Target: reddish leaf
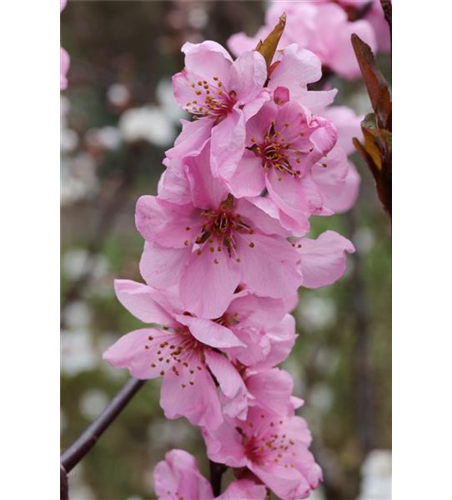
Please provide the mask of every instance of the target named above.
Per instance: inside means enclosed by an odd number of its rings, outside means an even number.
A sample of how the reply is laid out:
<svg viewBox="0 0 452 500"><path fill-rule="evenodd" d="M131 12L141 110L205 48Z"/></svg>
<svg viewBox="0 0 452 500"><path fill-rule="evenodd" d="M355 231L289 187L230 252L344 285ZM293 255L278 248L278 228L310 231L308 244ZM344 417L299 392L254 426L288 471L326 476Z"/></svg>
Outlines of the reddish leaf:
<svg viewBox="0 0 452 500"><path fill-rule="evenodd" d="M353 46L368 93L377 119L378 126L381 128L389 128L390 124L392 109L391 99L388 86L386 81L382 74L376 65L374 56L370 47L354 33L351 37Z"/></svg>

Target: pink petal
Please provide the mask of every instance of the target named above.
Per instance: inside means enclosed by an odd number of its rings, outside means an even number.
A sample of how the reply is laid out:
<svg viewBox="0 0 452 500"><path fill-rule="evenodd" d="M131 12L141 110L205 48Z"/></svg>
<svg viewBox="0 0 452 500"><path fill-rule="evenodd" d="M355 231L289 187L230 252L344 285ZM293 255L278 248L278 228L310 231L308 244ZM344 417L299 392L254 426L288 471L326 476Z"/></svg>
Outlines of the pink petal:
<svg viewBox="0 0 452 500"><path fill-rule="evenodd" d="M272 200L279 209L292 219L291 223L289 227L295 234L305 234L309 229L309 218L311 213L309 205L303 186L303 179L297 178L277 172L273 168L267 173L266 180L266 187Z"/></svg>
<svg viewBox="0 0 452 500"><path fill-rule="evenodd" d="M277 368L268 370L253 372L246 376L246 386L249 392L254 398L252 404L266 410L272 414L283 416L292 416L294 413L294 405L291 396L293 389L293 381L290 374Z"/></svg>
<svg viewBox="0 0 452 500"><path fill-rule="evenodd" d="M246 419L246 413L248 404L246 387L240 375L228 359L224 356L213 351L205 350L206 362L211 372L217 381L224 397L223 413L231 417L237 417L242 419Z"/></svg>
<svg viewBox="0 0 452 500"><path fill-rule="evenodd" d="M342 186L330 187L325 192L325 185L322 191L325 201L325 205L326 205L337 213L344 213L350 210L355 204L359 194L361 178L356 168L353 163L348 162L349 167L348 172L343 185Z"/></svg>
<svg viewBox="0 0 452 500"><path fill-rule="evenodd" d="M217 125L212 129L211 140L211 162L212 174L217 177L221 175L228 178L235 169L244 152L246 132L245 129L245 117L242 111L234 109Z"/></svg>
<svg viewBox="0 0 452 500"><path fill-rule="evenodd" d="M247 223L254 229L258 229L259 231L268 235L277 235L286 238L291 234L282 227L278 218L278 213L272 201L268 198L259 196L251 198L237 200L236 205L236 210Z"/></svg>
<svg viewBox="0 0 452 500"><path fill-rule="evenodd" d="M155 244L145 243L144 251L140 263L140 272L147 284L157 288L166 289L179 284L181 274L187 264L190 257L190 250L186 248L182 249L177 249L163 248Z"/></svg>
<svg viewBox="0 0 452 500"><path fill-rule="evenodd" d="M234 421L226 417L225 422L215 430L202 429L203 436L207 447L207 454L209 459L218 463L223 463L232 467L244 467L248 462L243 450L242 438L235 428Z"/></svg>
<svg viewBox="0 0 452 500"><path fill-rule="evenodd" d="M261 91L267 78L267 67L264 57L256 51L249 51L241 55L233 64L230 70L229 79L227 86L228 90L236 92L237 100L240 104L248 103L255 99Z"/></svg>
<svg viewBox="0 0 452 500"><path fill-rule="evenodd" d="M182 205L187 205L192 202L189 183L188 180L185 166L182 166L180 161L175 161L167 158L164 161L167 167L160 178L158 185L158 198L163 200Z"/></svg>
<svg viewBox="0 0 452 500"><path fill-rule="evenodd" d="M153 328L146 328L134 331L122 337L103 354L103 358L116 368L127 368L132 376L139 379L152 379L160 376L161 366L154 362L158 357L157 353L160 342L166 340L168 336L166 332ZM156 364L153 368L152 363Z"/></svg>
<svg viewBox="0 0 452 500"><path fill-rule="evenodd" d="M308 497L311 491L310 485L299 471L294 468L286 468L282 466L274 465L262 465L260 466L252 464L250 468L258 478L282 500L297 500Z"/></svg>
<svg viewBox="0 0 452 500"><path fill-rule="evenodd" d="M69 55L65 49L61 48L60 49L60 90L63 90L67 88L67 73L69 69L70 63L70 59Z"/></svg>
<svg viewBox="0 0 452 500"><path fill-rule="evenodd" d="M137 318L146 323L157 323L167 327L177 325L177 323L172 315L154 299L161 294L156 290L148 286L128 280L120 280L116 279L114 283L116 295L123 306Z"/></svg>
<svg viewBox="0 0 452 500"><path fill-rule="evenodd" d="M280 298L291 294L300 286L302 279L296 270L296 263L298 259L295 251L287 240L282 238L268 236L256 233L252 235L246 234L237 235L238 253L242 262L243 282L252 290L258 294L274 298Z"/></svg>
<svg viewBox="0 0 452 500"><path fill-rule="evenodd" d="M262 167L262 160L256 156L253 152L246 150L242 158L239 162L235 171L229 180L225 179L230 190L235 198L260 196L265 187L265 179Z"/></svg>
<svg viewBox="0 0 452 500"><path fill-rule="evenodd" d="M295 332L295 318L289 314L287 314L281 323L268 329L266 335L270 343L270 350L264 362L256 363L255 368L261 369L274 367L287 359L295 343L297 336Z"/></svg>
<svg viewBox="0 0 452 500"><path fill-rule="evenodd" d="M313 113L316 114L322 113L326 107L332 104L337 94L337 89L331 89L333 90L315 91L310 91L304 90L299 92L296 98L297 102L307 108Z"/></svg>
<svg viewBox="0 0 452 500"><path fill-rule="evenodd" d="M266 496L266 489L264 485L259 485L254 482L250 480L244 479L233 481L217 499L218 500L265 500Z"/></svg>
<svg viewBox="0 0 452 500"><path fill-rule="evenodd" d="M229 315L234 317L235 321L239 322L241 326L249 326L265 328L278 324L283 318L286 312L286 305L282 299L274 299L266 297L261 297L248 292L247 294L232 300L227 312Z"/></svg>
<svg viewBox="0 0 452 500"><path fill-rule="evenodd" d="M201 227L200 211L191 205L180 205L162 200L154 196L141 196L137 202L135 219L137 227L141 234L148 242L155 243L162 247L173 248L179 248L190 247L194 244Z"/></svg>
<svg viewBox="0 0 452 500"><path fill-rule="evenodd" d="M180 283L180 297L186 309L199 317L211 319L220 317L227 308L240 281L241 271L239 265L224 251L211 253L207 244L202 251L192 253L186 269L182 275Z"/></svg>
<svg viewBox="0 0 452 500"><path fill-rule="evenodd" d="M209 429L214 429L221 425L223 418L221 412L221 407L216 388L211 376L203 364L198 354L194 354L190 359L188 368L177 366L179 375L170 370L165 374L161 390L160 404L164 411L167 418L174 419L181 417L185 417L194 425L203 426ZM201 366L201 370L197 369Z"/></svg>
<svg viewBox="0 0 452 500"><path fill-rule="evenodd" d="M210 159L211 155L211 148L209 142L203 149L197 157L190 157L186 159L187 171L188 179L191 191L193 205L203 209L217 209L221 203L227 198L228 192L224 183L212 175Z"/></svg>
<svg viewBox="0 0 452 500"><path fill-rule="evenodd" d="M356 114L353 109L346 106L333 106L325 110L326 117L332 121L336 127L338 136L337 145L343 149L348 156L355 151L352 141L353 137L362 138L361 123L363 117Z"/></svg>
<svg viewBox="0 0 452 500"><path fill-rule="evenodd" d="M321 60L312 52L302 48L297 44L294 43L286 47L280 54L278 63L272 73L270 79L268 86L274 89L280 86L285 87L289 90L292 98L296 98L299 94L300 90L305 89L307 84L318 81L321 77Z"/></svg>
<svg viewBox="0 0 452 500"><path fill-rule="evenodd" d="M188 72L204 77L206 80L208 76L216 76L225 83L226 83L233 60L228 52L219 44L213 41L206 41L196 44L187 42L182 46L182 51L185 55L185 66Z"/></svg>
<svg viewBox="0 0 452 500"><path fill-rule="evenodd" d="M188 499L197 499L214 500L210 483L200 473L196 459L188 453L182 450L175 449L165 454L165 460L158 463L154 469L154 485L155 491L160 500L172 500L176 497L182 497Z"/></svg>
<svg viewBox="0 0 452 500"><path fill-rule="evenodd" d="M301 269L303 276L303 286L307 288L316 288L329 285L338 280L344 273L346 269L346 253L354 253L355 249L351 242L337 233L330 231L325 231L315 240L305 238L297 241L296 244L301 246L300 253L302 257L301 262Z"/></svg>
<svg viewBox="0 0 452 500"><path fill-rule="evenodd" d="M178 315L177 320L182 324L188 326L192 335L198 340L204 344L212 347L223 348L235 347L244 345L229 328L227 328L211 320L197 318L186 315Z"/></svg>
<svg viewBox="0 0 452 500"><path fill-rule="evenodd" d="M167 151L166 152L166 156L170 159L174 159L180 163L182 159L188 156L197 156L210 138L212 128L214 121L208 118L204 118L193 121L181 120L182 126L182 130L175 142L175 146Z"/></svg>
<svg viewBox="0 0 452 500"><path fill-rule="evenodd" d="M330 57L329 62L329 66L340 76L346 79L361 78L361 73L359 67L350 39L352 34L356 34L369 45L375 54L376 48L376 42L373 30L369 22L365 20L359 20L352 23L346 23L337 33L337 37L333 52Z"/></svg>

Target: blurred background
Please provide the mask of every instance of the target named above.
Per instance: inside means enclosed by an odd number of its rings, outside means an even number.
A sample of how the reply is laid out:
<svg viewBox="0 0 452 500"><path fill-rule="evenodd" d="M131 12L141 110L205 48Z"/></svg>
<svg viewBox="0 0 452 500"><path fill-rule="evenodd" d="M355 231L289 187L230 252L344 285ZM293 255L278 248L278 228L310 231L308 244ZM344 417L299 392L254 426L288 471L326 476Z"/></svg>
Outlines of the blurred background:
<svg viewBox="0 0 452 500"><path fill-rule="evenodd" d="M61 265L62 318L61 359L61 449L68 447L98 414L128 378L128 373L110 368L101 358L103 351L125 333L142 325L117 302L113 290L114 277L141 280L138 265L144 242L134 227L134 204L141 194L155 194L165 150L170 147L180 129L179 120L185 115L174 102L169 78L184 66L180 46L186 41L198 42L208 38L224 44L230 35L243 30L252 36L263 23L265 5L259 1L70 1L61 16L62 44L70 54L69 86L61 95ZM391 459L391 263L390 224L377 199L373 182L365 166L356 155L352 157L362 177L360 197L354 209L346 215L312 219L314 235L331 228L351 239L358 250L350 259L346 276L333 286L318 290L302 290L296 315L299 337L295 348L285 367L295 378L295 394L306 401L302 413L314 433L313 450L325 473L324 484L311 498L334 500L390 499ZM159 381L149 381L69 478L71 500L153 500L152 469L170 448L183 448L197 456L202 470L207 474L207 462L200 432L183 420L167 421L159 406ZM332 85L340 89L336 103L347 104L363 115L371 109L362 81L346 82L333 78ZM379 57L378 62L390 79L389 55Z"/></svg>

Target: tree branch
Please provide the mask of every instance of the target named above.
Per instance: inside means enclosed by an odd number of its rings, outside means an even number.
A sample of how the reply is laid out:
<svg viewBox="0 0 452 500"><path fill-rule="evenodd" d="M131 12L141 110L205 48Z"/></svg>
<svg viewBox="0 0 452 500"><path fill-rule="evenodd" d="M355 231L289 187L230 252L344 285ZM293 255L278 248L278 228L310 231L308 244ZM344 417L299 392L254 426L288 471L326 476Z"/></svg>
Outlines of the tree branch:
<svg viewBox="0 0 452 500"><path fill-rule="evenodd" d="M228 467L223 464L216 463L210 460L209 459L210 475L210 481L212 488L214 497L218 497L221 493L222 477L227 468Z"/></svg>
<svg viewBox="0 0 452 500"><path fill-rule="evenodd" d="M66 474L70 472L92 448L100 437L122 411L133 397L144 384L147 380L130 379L117 394L103 411L80 436L74 443L61 454L60 459L60 464Z"/></svg>

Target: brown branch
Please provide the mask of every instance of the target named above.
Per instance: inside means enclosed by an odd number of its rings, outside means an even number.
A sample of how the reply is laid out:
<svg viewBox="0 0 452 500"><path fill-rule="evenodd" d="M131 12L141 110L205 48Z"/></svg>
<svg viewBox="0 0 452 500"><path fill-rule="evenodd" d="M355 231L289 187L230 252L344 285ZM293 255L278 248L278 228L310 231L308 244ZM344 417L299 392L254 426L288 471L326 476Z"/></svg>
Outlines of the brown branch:
<svg viewBox="0 0 452 500"><path fill-rule="evenodd" d="M60 461L61 467L66 474L70 472L93 447L99 438L118 416L144 384L147 380L130 379L117 394L103 411L89 426L72 445L63 452L60 457Z"/></svg>
<svg viewBox="0 0 452 500"><path fill-rule="evenodd" d="M363 274L361 256L358 249L351 257L353 261L353 266L350 278L351 284L351 304L354 315L354 355L353 378L356 382L354 386L354 392L355 412L357 424L357 431L362 457L373 447L375 430L372 405L373 383L370 370L369 359L370 324L370 313L368 305L368 296L367 289ZM356 230L356 222L355 215L352 211L344 216L348 227L348 234L353 235Z"/></svg>
<svg viewBox="0 0 452 500"><path fill-rule="evenodd" d="M222 477L224 473L228 468L226 465L217 463L210 460L209 459L210 475L210 481L212 488L214 497L221 495L222 483Z"/></svg>

